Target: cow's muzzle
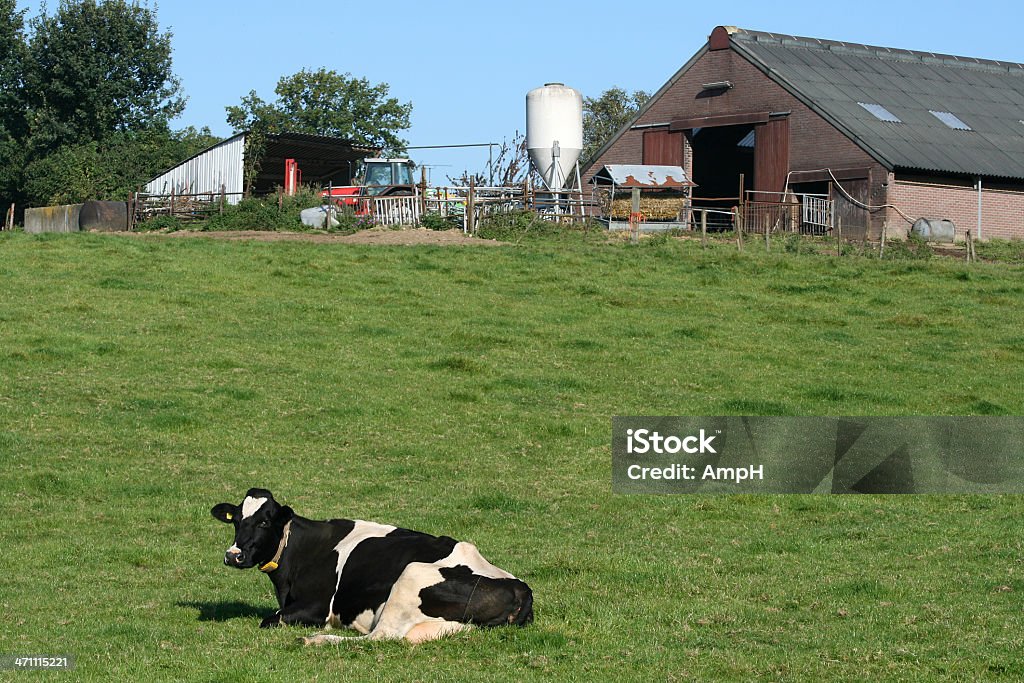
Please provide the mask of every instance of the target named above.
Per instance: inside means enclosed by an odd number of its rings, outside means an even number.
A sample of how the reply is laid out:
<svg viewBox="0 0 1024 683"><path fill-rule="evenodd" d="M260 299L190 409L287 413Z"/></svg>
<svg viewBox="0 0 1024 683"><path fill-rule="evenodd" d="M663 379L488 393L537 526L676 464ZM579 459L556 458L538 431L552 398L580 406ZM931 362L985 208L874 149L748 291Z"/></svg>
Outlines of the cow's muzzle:
<svg viewBox="0 0 1024 683"><path fill-rule="evenodd" d="M225 552L224 560L224 564L228 566L241 567L245 559L244 553L240 550L235 548L232 548Z"/></svg>

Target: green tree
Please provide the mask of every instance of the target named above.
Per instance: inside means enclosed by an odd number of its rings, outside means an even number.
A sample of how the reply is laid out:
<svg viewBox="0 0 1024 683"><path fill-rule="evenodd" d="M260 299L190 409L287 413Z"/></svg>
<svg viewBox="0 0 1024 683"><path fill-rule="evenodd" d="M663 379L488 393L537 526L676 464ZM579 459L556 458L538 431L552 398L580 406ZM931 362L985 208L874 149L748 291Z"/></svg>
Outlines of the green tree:
<svg viewBox="0 0 1024 683"><path fill-rule="evenodd" d="M15 0L0 0L0 216L12 200L20 203L21 170L24 164L24 139L27 133L27 120L25 113L24 67L27 51L24 33L24 11L17 11Z"/></svg>
<svg viewBox="0 0 1024 683"><path fill-rule="evenodd" d="M25 193L36 204L57 204L78 203L89 199L112 200L123 200L143 182L220 140L206 128L199 130L189 127L173 133L164 129L154 128L133 132L119 132L109 135L101 141L92 140L78 144L64 145L29 164L25 171Z"/></svg>
<svg viewBox="0 0 1024 683"><path fill-rule="evenodd" d="M398 135L410 127L411 102L401 103L396 97L389 97L389 86L385 83L373 85L366 79L321 68L315 71L303 70L291 76L281 77L275 89L277 99L271 103L264 101L252 90L238 105L227 107L227 121L236 132L255 130L267 133L291 132L333 136L351 139L364 145L379 148L389 154L402 152L408 143Z"/></svg>
<svg viewBox="0 0 1024 683"><path fill-rule="evenodd" d="M31 21L30 57L25 72L31 117L33 152L43 154L63 146L101 142L111 134L163 128L185 108L180 83L172 72L170 32L160 32L155 11L124 0L62 0L52 17L45 12Z"/></svg>
<svg viewBox="0 0 1024 683"><path fill-rule="evenodd" d="M603 92L599 98L584 97L583 106L583 150L580 157L584 160L588 160L628 122L636 115L640 108L650 97L649 93L638 89L630 93L624 89L616 86Z"/></svg>

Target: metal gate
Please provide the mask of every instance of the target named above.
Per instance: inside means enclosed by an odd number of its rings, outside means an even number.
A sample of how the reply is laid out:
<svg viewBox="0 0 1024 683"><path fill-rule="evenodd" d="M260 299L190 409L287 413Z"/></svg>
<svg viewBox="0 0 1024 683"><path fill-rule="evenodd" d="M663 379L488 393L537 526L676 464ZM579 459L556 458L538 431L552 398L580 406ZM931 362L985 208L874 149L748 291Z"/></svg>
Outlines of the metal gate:
<svg viewBox="0 0 1024 683"><path fill-rule="evenodd" d="M797 196L801 199L802 210L801 215L801 232L805 234L827 234L831 229L833 224L834 210L834 202L825 195L802 194Z"/></svg>

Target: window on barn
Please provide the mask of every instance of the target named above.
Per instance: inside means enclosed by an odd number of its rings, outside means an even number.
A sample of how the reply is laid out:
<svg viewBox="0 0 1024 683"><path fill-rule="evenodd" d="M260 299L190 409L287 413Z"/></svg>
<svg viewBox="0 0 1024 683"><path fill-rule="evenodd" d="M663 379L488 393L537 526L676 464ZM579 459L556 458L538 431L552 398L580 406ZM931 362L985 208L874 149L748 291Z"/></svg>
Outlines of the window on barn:
<svg viewBox="0 0 1024 683"><path fill-rule="evenodd" d="M955 115L949 112L929 110L930 113L950 128L955 130L972 131L971 127L960 119Z"/></svg>
<svg viewBox="0 0 1024 683"><path fill-rule="evenodd" d="M872 114L878 119L885 122L899 123L903 123L902 120L881 105L873 103L858 102L859 105Z"/></svg>

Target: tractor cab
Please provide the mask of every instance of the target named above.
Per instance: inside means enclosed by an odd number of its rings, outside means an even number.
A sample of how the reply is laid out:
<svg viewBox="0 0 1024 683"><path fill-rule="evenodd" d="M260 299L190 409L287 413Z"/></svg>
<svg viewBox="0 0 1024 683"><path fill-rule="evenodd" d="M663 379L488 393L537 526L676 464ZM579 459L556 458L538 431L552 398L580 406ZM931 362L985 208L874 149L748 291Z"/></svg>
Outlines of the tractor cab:
<svg viewBox="0 0 1024 683"><path fill-rule="evenodd" d="M371 158L363 160L363 180L360 184L364 187L363 194L369 196L408 195L415 193L415 184L413 178L413 164L409 159Z"/></svg>

